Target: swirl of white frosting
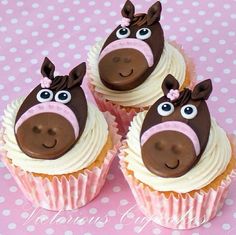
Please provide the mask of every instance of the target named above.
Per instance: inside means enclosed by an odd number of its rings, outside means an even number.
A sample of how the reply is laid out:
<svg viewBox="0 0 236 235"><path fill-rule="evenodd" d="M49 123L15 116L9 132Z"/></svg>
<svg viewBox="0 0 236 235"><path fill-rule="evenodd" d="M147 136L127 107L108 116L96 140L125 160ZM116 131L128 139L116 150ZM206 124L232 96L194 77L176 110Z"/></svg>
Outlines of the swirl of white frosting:
<svg viewBox="0 0 236 235"><path fill-rule="evenodd" d="M161 87L161 85L164 79L168 74L172 74L179 82L181 87L185 80L186 70L186 64L184 58L180 52L176 48L166 41L165 42L164 49L158 64L150 76L146 79L144 83L135 88L131 90L125 91L120 91L112 90L103 85L100 78L98 68L98 62L99 54L104 42L99 42L92 47L88 54L88 74L92 84L94 85L97 92L102 94L105 99L113 102L113 103L128 107L146 107L152 105L163 93Z"/></svg>
<svg viewBox="0 0 236 235"><path fill-rule="evenodd" d="M179 177L175 178L165 178L157 176L152 173L144 166L141 155L140 140L140 133L143 121L147 112L145 111L138 114L135 117L132 122L127 136L127 141L128 147L124 149L126 155L125 160L127 163L127 168L134 172L134 176L142 182L148 185L154 189L160 191L172 191L180 193L186 193L191 191L200 189L212 182L219 175L224 172L231 158L231 148L230 143L224 130L218 126L214 119L211 120L211 126L209 140L205 150L198 163L190 170L185 174Z"/></svg>
<svg viewBox="0 0 236 235"><path fill-rule="evenodd" d="M74 145L72 149L59 158L54 160L49 160L37 159L31 158L22 152L17 143L14 132L14 124L17 112L23 101L23 99L19 99L9 104L6 110L3 119L3 127L5 128L4 139L5 144L3 148L7 153L7 157L12 160L13 164L22 168L23 170L35 173L39 173L51 175L57 175L71 173L78 171L85 168L95 161L100 152L104 146L107 140L108 136L108 125L102 113L92 104L88 103L88 116L85 128L78 142Z"/></svg>

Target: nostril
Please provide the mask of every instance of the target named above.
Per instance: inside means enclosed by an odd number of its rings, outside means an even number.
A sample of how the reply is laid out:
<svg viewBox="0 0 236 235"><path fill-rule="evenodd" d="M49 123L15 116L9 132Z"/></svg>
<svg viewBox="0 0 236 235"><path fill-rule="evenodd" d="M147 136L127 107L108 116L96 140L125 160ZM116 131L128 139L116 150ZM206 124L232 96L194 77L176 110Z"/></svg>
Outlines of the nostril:
<svg viewBox="0 0 236 235"><path fill-rule="evenodd" d="M114 63L118 63L120 61L120 57L115 57L112 59Z"/></svg>
<svg viewBox="0 0 236 235"><path fill-rule="evenodd" d="M35 125L32 129L33 132L37 134L41 133L41 131L40 127L36 126Z"/></svg>
<svg viewBox="0 0 236 235"><path fill-rule="evenodd" d="M173 145L171 149L173 153L178 154L182 153L181 152L181 147L177 145Z"/></svg>
<svg viewBox="0 0 236 235"><path fill-rule="evenodd" d="M126 63L130 63L131 62L131 58L124 58L124 62Z"/></svg>
<svg viewBox="0 0 236 235"><path fill-rule="evenodd" d="M155 149L160 151L164 149L164 145L163 142L159 141L155 143Z"/></svg>
<svg viewBox="0 0 236 235"><path fill-rule="evenodd" d="M49 135L54 136L56 135L56 131L52 129L49 129L48 132Z"/></svg>

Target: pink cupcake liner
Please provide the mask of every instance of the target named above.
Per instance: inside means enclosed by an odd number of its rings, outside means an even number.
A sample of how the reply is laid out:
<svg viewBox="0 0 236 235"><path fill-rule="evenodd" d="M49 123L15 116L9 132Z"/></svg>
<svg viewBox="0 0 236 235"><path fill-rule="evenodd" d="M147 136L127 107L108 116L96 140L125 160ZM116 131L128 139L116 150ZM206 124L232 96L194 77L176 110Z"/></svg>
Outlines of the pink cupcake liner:
<svg viewBox="0 0 236 235"><path fill-rule="evenodd" d="M102 94L96 91L95 92L95 87L91 82L89 73L90 69L88 69L87 78L88 82L88 86L97 104L97 105L102 112L108 111L109 112L116 117L116 121L118 125L119 132L118 133L123 137L127 134L130 123L133 119L134 116L138 113L144 111L144 109L148 109L148 107L136 108L129 107L129 111L128 112L125 108L118 104L113 103L110 101L105 99ZM195 72L195 68L194 63L193 63L191 58L187 56L182 46L178 44L175 42L168 42L172 45L178 50L180 51L180 52L184 57L185 62L190 73L190 83L189 88L194 87L194 86L196 82L195 77L196 77Z"/></svg>
<svg viewBox="0 0 236 235"><path fill-rule="evenodd" d="M117 124L114 122L115 118L108 113L103 113L109 125L109 130L114 145L113 149L108 151L103 163L100 167L95 167L91 170L86 170L77 177L71 175L68 180L64 175L60 179L54 175L52 181L45 177L44 178L36 176L29 172L27 172L16 166L10 163L7 157L7 153L3 153L3 161L27 199L32 202L34 206L56 211L63 210L71 210L76 209L85 205L95 198L99 193L105 182L108 171L113 160L117 153L120 143L120 137L117 133Z"/></svg>
<svg viewBox="0 0 236 235"><path fill-rule="evenodd" d="M202 225L215 217L217 213L222 207L230 186L232 179L236 177L236 168L230 173L217 189L211 189L207 192L201 190L192 196L187 193L183 195L179 194L176 196L172 193L167 197L164 193L152 190L139 181L127 171L127 164L125 161L124 151L125 147L122 147L119 155L122 172L129 185L139 208L145 216L161 226L174 229L191 229ZM235 151L236 142L235 137L231 138Z"/></svg>

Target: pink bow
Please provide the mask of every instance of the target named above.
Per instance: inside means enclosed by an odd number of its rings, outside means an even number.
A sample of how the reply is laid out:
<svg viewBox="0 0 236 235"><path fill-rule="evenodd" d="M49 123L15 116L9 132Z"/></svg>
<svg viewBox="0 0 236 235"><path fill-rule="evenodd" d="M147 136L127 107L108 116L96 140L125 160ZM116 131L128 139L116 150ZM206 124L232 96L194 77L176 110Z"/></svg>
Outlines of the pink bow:
<svg viewBox="0 0 236 235"><path fill-rule="evenodd" d="M177 90L171 89L167 95L167 99L168 98L172 101L176 100L176 98L177 100L180 94L179 90L175 89Z"/></svg>
<svg viewBox="0 0 236 235"><path fill-rule="evenodd" d="M121 21L121 27L128 27L130 25L130 21L132 21L128 18L123 17Z"/></svg>
<svg viewBox="0 0 236 235"><path fill-rule="evenodd" d="M44 78L42 78L41 81L41 87L44 88L50 88L50 86L52 82L52 80L46 77Z"/></svg>

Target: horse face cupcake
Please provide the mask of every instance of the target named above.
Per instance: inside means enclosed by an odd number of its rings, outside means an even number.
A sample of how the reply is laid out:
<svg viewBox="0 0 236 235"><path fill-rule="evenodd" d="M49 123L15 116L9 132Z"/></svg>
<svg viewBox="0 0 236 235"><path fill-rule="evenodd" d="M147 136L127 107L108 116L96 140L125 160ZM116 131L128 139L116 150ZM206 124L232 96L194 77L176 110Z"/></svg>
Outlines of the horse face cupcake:
<svg viewBox="0 0 236 235"><path fill-rule="evenodd" d="M62 76L54 76L55 65L46 57L41 68L42 77L40 86L39 84L25 99L18 99L8 106L3 117L3 131L0 132L4 143L3 150L3 160L6 165L27 198L36 206L40 206L47 209L54 210L68 210L77 208L83 206L93 199L100 191L103 185L112 160L116 153L120 138L117 134L116 124L114 121L114 117L107 113L102 113L93 105L87 102L85 95L81 87L82 81L86 71L85 62L74 68L68 75Z"/></svg>
<svg viewBox="0 0 236 235"><path fill-rule="evenodd" d="M162 7L159 1L152 5L146 13L135 14L135 6L128 0L125 4L121 12L123 17L121 23L108 37L105 41L97 43L90 51L88 57L88 70L89 86L101 110L107 110L116 116L120 128L120 132L124 134L127 130L128 124L136 113L151 106L161 95L161 84L166 75L170 73L174 75L182 86L190 83L190 77L193 77L192 72L193 68L180 47L175 45L165 40L163 30L160 23L161 13Z"/></svg>
<svg viewBox="0 0 236 235"><path fill-rule="evenodd" d="M178 229L188 229L199 226L204 223L215 217L218 211L223 205L231 180L236 175L236 170L235 147L236 141L234 136L227 136L223 129L218 126L216 122L210 115L206 101L211 93L212 89L211 80L206 80L198 84L191 90L187 88L179 91L179 83L172 75L168 75L163 82L162 87L164 95L155 102L148 111L141 112L135 116L132 122L126 139L123 143L120 154L121 164L121 169L131 188L138 205L143 213L157 223L166 227Z"/></svg>

